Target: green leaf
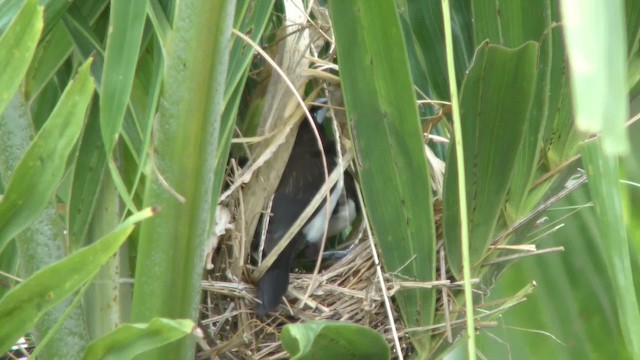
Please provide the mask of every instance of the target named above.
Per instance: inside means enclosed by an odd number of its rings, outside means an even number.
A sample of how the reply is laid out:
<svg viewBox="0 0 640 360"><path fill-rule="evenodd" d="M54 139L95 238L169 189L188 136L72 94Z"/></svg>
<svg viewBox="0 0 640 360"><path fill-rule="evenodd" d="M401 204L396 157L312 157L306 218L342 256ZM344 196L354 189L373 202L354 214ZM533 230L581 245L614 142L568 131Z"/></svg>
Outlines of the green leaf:
<svg viewBox="0 0 640 360"><path fill-rule="evenodd" d="M399 6L406 41L409 52L409 60L411 64L414 81L423 93L428 94L432 92L435 99L440 100L449 100L449 86L445 75L447 67L444 41L442 12L440 0L404 0L405 4ZM472 60L474 48L470 26L471 22L466 20L470 13L470 5L468 1L454 1L450 3L452 16L456 21L452 24L453 28L454 61L456 70L456 78L460 85L469 64Z"/></svg>
<svg viewBox="0 0 640 360"><path fill-rule="evenodd" d="M539 41L543 33L549 27L550 9L549 1L507 0L498 0L494 1L471 1L474 21L474 32L475 44L478 46L487 39L493 44L497 44L509 47L517 47L528 41Z"/></svg>
<svg viewBox="0 0 640 360"><path fill-rule="evenodd" d="M64 22L59 21L47 36L42 38L39 44L30 66L27 76L24 83L24 89L25 97L30 100L37 96L52 79L55 81L54 77L73 50L73 43ZM108 4L108 0L102 0L98 1L84 2L81 4L73 3L80 7L88 20L93 24L98 16Z"/></svg>
<svg viewBox="0 0 640 360"><path fill-rule="evenodd" d="M113 0L110 7L111 14L109 30L105 53L105 59L103 71L100 102L100 120L103 139L107 154L110 154L116 142L121 129L132 86L146 17L147 1Z"/></svg>
<svg viewBox="0 0 640 360"><path fill-rule="evenodd" d="M16 274L18 266L18 250L15 241L11 241L7 246L4 251L0 253L0 272L7 274ZM8 279L3 277L0 281L0 299L16 284L16 280L12 279Z"/></svg>
<svg viewBox="0 0 640 360"><path fill-rule="evenodd" d="M430 180L405 44L403 40L399 17L393 1L372 2L362 0L358 1L334 1L330 3L330 14L333 22L338 54L349 54L338 58L349 125L356 150L358 170L368 217L387 272L404 279L423 282L433 281L435 277L435 235ZM435 302L434 291L430 289L409 289L399 291L395 296L406 327L431 326ZM414 345L419 353L428 354L430 346L428 335L413 333Z"/></svg>
<svg viewBox="0 0 640 360"><path fill-rule="evenodd" d="M63 300L96 274L100 268L119 248L133 229L135 223L139 222L153 215L153 211L149 208L131 216L109 234L94 244L80 250L63 260L41 269L30 278L13 289L4 297L0 301L0 323L4 326L0 326L0 352L5 351L34 326L37 320L46 312L58 303Z"/></svg>
<svg viewBox="0 0 640 360"><path fill-rule="evenodd" d="M576 126L581 130L587 132L602 132L602 147L608 154L622 154L629 152L629 142L624 128L629 114L629 106L627 76L627 56L624 5L624 0L603 1L599 0L561 0L563 32L565 39L572 90Z"/></svg>
<svg viewBox="0 0 640 360"><path fill-rule="evenodd" d="M93 216L103 182L103 176L105 171L107 159L100 131L98 105L95 101L90 109L85 129L80 144L73 174L73 183L69 197L67 217L70 246L72 251L87 244L86 236Z"/></svg>
<svg viewBox="0 0 640 360"><path fill-rule="evenodd" d="M103 88L103 79L105 64L104 51L101 40L93 30L91 25L80 10L75 7L71 7L64 18L65 23L78 50L85 59L94 58L94 64L91 68L91 72L98 86L98 91L100 95ZM113 180L122 199L130 211L137 211L132 198L128 191L113 159L109 159L107 163ZM116 80L112 85L117 87L118 81ZM118 120L120 124L117 128L120 128L123 120ZM107 104L114 107L115 103ZM105 148L111 145L105 144ZM119 74L113 77L119 77ZM102 134L103 138L106 135Z"/></svg>
<svg viewBox="0 0 640 360"><path fill-rule="evenodd" d="M281 334L282 345L294 360L315 359L376 359L385 360L390 358L389 348L383 336L370 328L350 323L333 321L313 321L302 323L285 325Z"/></svg>
<svg viewBox="0 0 640 360"><path fill-rule="evenodd" d="M18 233L28 226L38 217L39 213L47 204L63 176L67 159L82 131L86 110L93 93L94 87L93 79L89 76L90 60L80 68L76 79L69 84L49 118L37 135L13 173L6 187L6 191L0 205L0 251Z"/></svg>
<svg viewBox="0 0 640 360"><path fill-rule="evenodd" d="M17 235L9 244L15 244L18 251L14 259L20 263L17 274L23 278L28 278L39 270L64 258L65 254L70 253L65 232L66 228L60 217L60 212L57 208L57 201L50 199L44 208L31 225ZM90 340L84 321L83 311L79 308L69 309L72 300L68 299L59 303L40 318L32 330L35 342L43 344L45 337L52 339L46 346L41 347L42 358L54 358L73 359L76 354L82 353ZM4 181L8 181L12 173L28 149L35 135L34 126L27 102L19 91L10 102L0 120L0 143L5 145L0 155L0 176ZM54 102L58 100L59 96L52 97ZM8 246L3 252L3 256L9 249ZM113 225L104 234L111 230Z"/></svg>
<svg viewBox="0 0 640 360"><path fill-rule="evenodd" d="M87 360L96 360L100 359L109 360L121 360L131 359L137 355L149 350L156 348L181 338L194 332L196 326L192 320L155 318L147 324L124 324L109 334L89 344L83 358Z"/></svg>
<svg viewBox="0 0 640 360"><path fill-rule="evenodd" d="M217 154L215 174L222 174L227 165L233 130L237 123L239 105L244 92L254 52L253 48L239 37L233 36L231 42L230 58L235 60L230 63L227 71L225 93L223 101L224 109L222 116ZM257 2L252 2L248 0L241 0L236 3L236 18L243 21L234 27L239 31L248 35L254 42L259 43L270 17L274 2L273 0L265 0ZM214 180L214 191L218 192L225 178L217 176Z"/></svg>
<svg viewBox="0 0 640 360"><path fill-rule="evenodd" d="M44 23L45 27L44 32L45 37L53 27L58 24L58 21L64 12L70 4L70 1L66 0L40 0L39 3L44 9ZM0 2L0 34L5 30L9 23L20 9L25 2L25 0L4 0Z"/></svg>
<svg viewBox="0 0 640 360"><path fill-rule="evenodd" d="M605 153L603 140L602 145L599 141L592 141L584 146L581 150L585 164L591 192L599 225L604 239L603 246L604 256L614 292L613 297L616 303L623 335L626 343L635 358L640 358L640 310L638 306L638 298L635 292L627 234L623 210L618 176L619 172L617 157Z"/></svg>
<svg viewBox="0 0 640 360"><path fill-rule="evenodd" d="M560 36L559 32L549 31L543 38L540 48L538 63L538 70L536 90L534 101L535 106L532 106L529 119L521 147L519 148L514 171L512 175L509 192L508 206L505 210L507 224L511 224L527 214L538 202L544 192L545 186L539 186L540 190L531 195L531 184L539 174L535 171L539 166L543 145L543 134L551 120L549 105L550 99L559 88L551 88L551 69L564 66L564 52L553 52L553 39Z"/></svg>
<svg viewBox="0 0 640 360"><path fill-rule="evenodd" d="M462 85L460 108L461 113L468 203L471 267L475 266L484 254L492 239L497 221L505 202L510 178L515 166L516 156L521 144L528 119L536 84L538 47L537 43L529 42L515 50L485 43L478 49L474 61ZM455 149L451 146L444 186L444 230L447 253L454 275L460 279L462 269L457 182L458 178L456 168L453 163L455 156Z"/></svg>
<svg viewBox="0 0 640 360"><path fill-rule="evenodd" d="M0 38L0 62L3 68L0 72L0 113L2 113L21 82L28 68L36 48L43 25L43 10L38 4L38 0L27 0L22 7L7 29ZM2 248L2 243L0 239L0 251Z"/></svg>

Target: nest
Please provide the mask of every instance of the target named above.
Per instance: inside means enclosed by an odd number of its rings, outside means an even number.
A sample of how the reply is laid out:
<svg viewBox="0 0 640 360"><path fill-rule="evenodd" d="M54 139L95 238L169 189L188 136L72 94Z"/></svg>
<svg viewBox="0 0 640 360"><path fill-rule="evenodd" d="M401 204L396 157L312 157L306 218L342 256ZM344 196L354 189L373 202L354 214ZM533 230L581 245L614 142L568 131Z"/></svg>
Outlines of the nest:
<svg viewBox="0 0 640 360"><path fill-rule="evenodd" d="M369 241L360 230L360 235L347 255L316 275L296 273L292 273L288 293L279 313L270 315L261 320L257 319L253 311L256 305L255 286L229 277L228 251L223 249L215 261L214 270L209 280L203 282L204 297L202 325L208 334L207 343L208 347L198 355L199 359L211 358L234 359L250 358L257 359L288 358L278 340L281 329L284 325L304 320L339 320L363 325L374 329L385 336L390 344L395 342L385 307L380 282L376 280L376 266ZM396 309L391 306L395 327L399 332L403 332L402 324ZM400 337L401 347L407 348L408 338ZM310 290L309 296L304 295Z"/></svg>
<svg viewBox="0 0 640 360"><path fill-rule="evenodd" d="M442 313L444 309L452 306L455 302L446 303L446 298L452 287L460 287L455 283L451 284L448 279L426 284L394 278L391 274L385 274L377 262L373 252L375 247L365 230L365 223L353 227L348 241L351 245L347 255L334 263L322 267L319 273L291 273L289 290L278 312L261 319L257 318L254 311L256 305L255 286L247 281L249 264L241 271L245 274L239 277L232 274L238 270L233 254L240 241L246 240L242 235L233 230L225 234L212 261L212 270L203 284L204 295L202 304L201 325L206 332L205 342L201 342L197 359L269 359L288 358L279 341L279 335L284 325L301 321L320 320L339 320L361 325L374 329L385 337L396 358L398 346L404 355L412 352L410 340L392 296L396 291L408 288L442 286L442 291L438 291L437 309ZM451 324L441 324L429 329L420 329L425 336L439 335L441 342L451 333ZM436 222L440 225L442 207L436 202ZM385 291L381 290L380 273L384 279Z"/></svg>

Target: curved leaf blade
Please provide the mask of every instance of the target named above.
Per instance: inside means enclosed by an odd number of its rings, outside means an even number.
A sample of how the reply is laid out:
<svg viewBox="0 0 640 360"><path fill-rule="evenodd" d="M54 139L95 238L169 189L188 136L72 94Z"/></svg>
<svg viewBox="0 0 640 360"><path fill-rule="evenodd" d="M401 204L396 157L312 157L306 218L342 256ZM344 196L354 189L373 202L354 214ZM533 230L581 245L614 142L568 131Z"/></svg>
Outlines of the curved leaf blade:
<svg viewBox="0 0 640 360"><path fill-rule="evenodd" d="M312 321L310 322L286 325L283 329L281 336L282 345L290 354L292 359L300 360L307 359L358 359L385 360L390 358L389 348L383 336L370 328L350 323L333 321Z"/></svg>
<svg viewBox="0 0 640 360"><path fill-rule="evenodd" d="M367 213L386 271L414 281L426 282L435 280L435 234L430 179L408 59L397 10L393 1L372 2L366 0L354 1L332 1L329 12L333 22L339 56L339 64L348 120L357 155L357 166ZM432 325L435 302L434 291L430 289L405 289L395 294L406 327L419 327ZM429 354L430 338L421 334L413 333L414 344L419 353Z"/></svg>
<svg viewBox="0 0 640 360"><path fill-rule="evenodd" d="M36 49L43 25L43 10L38 4L38 0L27 0L22 7L7 29L0 38L0 63L4 67L0 73L0 113L2 113L21 82L29 66L31 60Z"/></svg>
<svg viewBox="0 0 640 360"><path fill-rule="evenodd" d="M122 360L131 359L137 355L152 349L159 347L193 333L197 330L196 326L192 320L184 319L174 319L154 318L151 322L142 324L124 324L109 334L89 344L85 353L83 359L90 360L102 359L105 360Z"/></svg>
<svg viewBox="0 0 640 360"><path fill-rule="evenodd" d="M38 133L22 159L14 171L6 187L6 191L0 205L0 251L17 234L37 218L40 212L47 204L63 176L67 159L82 131L86 110L93 93L94 85L93 79L89 76L90 60L80 68L76 79L68 85L48 120Z"/></svg>
<svg viewBox="0 0 640 360"><path fill-rule="evenodd" d="M619 189L619 169L617 157L606 154L604 139L585 144L581 149L588 176L590 193L593 200L598 223L604 239L602 248L609 275L612 281L613 297L616 304L623 336L628 347L634 358L638 358L640 354L640 310L638 306L638 299L635 292L633 275L630 256L630 247L623 209L621 191L611 191L611 189Z"/></svg>
<svg viewBox="0 0 640 360"><path fill-rule="evenodd" d="M131 216L113 231L92 245L78 251L63 260L41 269L30 278L13 289L0 300L0 353L6 350L22 336L31 329L40 317L58 303L63 300L96 274L101 267L119 248L134 228L134 224L153 215L153 210L149 208Z"/></svg>
<svg viewBox="0 0 640 360"><path fill-rule="evenodd" d="M103 138L107 154L111 153L121 129L132 88L147 11L147 1L111 0L110 32L107 40L101 88L100 107L100 119Z"/></svg>
<svg viewBox="0 0 640 360"><path fill-rule="evenodd" d="M488 247L507 196L508 185L515 166L516 156L521 143L528 120L536 83L537 71L536 64L538 53L538 43L530 42L515 50L485 43L478 50L473 64L462 85L460 109L462 119L466 182L466 190L469 197L468 205L471 261L473 266L478 262ZM458 178L455 166L450 162L445 173L444 196L444 231L448 257L455 276L460 278L462 268L457 185ZM455 159L455 149L451 146L449 159Z"/></svg>

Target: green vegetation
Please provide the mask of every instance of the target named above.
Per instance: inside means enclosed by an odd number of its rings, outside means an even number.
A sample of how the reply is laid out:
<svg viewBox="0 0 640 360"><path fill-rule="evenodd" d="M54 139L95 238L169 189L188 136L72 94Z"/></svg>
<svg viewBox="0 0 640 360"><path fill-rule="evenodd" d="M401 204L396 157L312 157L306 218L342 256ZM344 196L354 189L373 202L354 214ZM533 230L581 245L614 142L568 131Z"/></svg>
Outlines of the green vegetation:
<svg viewBox="0 0 640 360"><path fill-rule="evenodd" d="M425 0L229 0L225 1L169 0L3 0L0 9L0 355L26 335L39 359L189 359L212 356L268 358L287 351L297 358L387 357L440 358L448 354L461 358L640 358L639 258L640 234L640 173L636 109L631 103L640 93L640 7L637 1ZM290 153L294 131L308 103L320 96L327 97L345 149L344 159L353 159L366 214L357 259L346 266L352 273L329 277L310 274L292 277L299 304L289 303L293 313L266 319L255 319L252 283L264 269L251 262L251 238ZM229 154L250 159L243 171L229 171Z"/></svg>

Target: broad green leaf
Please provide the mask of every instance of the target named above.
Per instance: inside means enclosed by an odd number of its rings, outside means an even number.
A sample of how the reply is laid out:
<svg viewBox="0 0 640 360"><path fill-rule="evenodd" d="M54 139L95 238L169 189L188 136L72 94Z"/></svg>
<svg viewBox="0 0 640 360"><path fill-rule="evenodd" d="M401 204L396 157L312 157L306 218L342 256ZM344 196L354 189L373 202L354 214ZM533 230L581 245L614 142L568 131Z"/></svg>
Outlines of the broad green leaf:
<svg viewBox="0 0 640 360"><path fill-rule="evenodd" d="M538 63L538 73L535 95L522 145L519 150L509 190L509 202L505 212L506 224L512 224L533 209L547 192L556 177L552 177L547 181L531 189L532 183L544 173L550 171L570 157L575 155L577 142L582 138L576 136L569 110L568 78L565 74L566 69L564 48L562 42L561 28L554 25L557 20L556 4L548 1L505 0L495 1L479 0L472 3L474 18L474 28L476 43L487 39L491 42L510 47L518 47L530 40L541 41ZM542 149L544 144L549 162L540 169L540 158L544 159Z"/></svg>
<svg viewBox="0 0 640 360"><path fill-rule="evenodd" d="M561 35L559 30L550 30L543 34L543 29L539 29L542 39L537 67L538 71L536 90L534 100L522 145L519 149L515 167L510 186L508 203L505 212L506 223L510 225L524 216L538 203L548 187L544 184L539 185L537 189L532 190L531 185L540 174L539 170L540 160L543 155L545 130L551 127L554 119L553 110L549 106L561 95L557 94L567 88L567 81L561 82L552 82L551 74L553 69L564 69L564 52L553 44ZM547 17L547 22L551 21L548 9L540 9ZM573 127L569 126L566 131L572 131ZM552 84L561 84L552 88ZM567 79L563 76L560 80Z"/></svg>
<svg viewBox="0 0 640 360"><path fill-rule="evenodd" d="M528 41L541 41L538 63L538 73L535 96L522 145L519 149L509 191L509 202L505 212L507 224L511 224L523 216L535 206L545 192L546 186L539 186L535 194L530 194L531 183L540 175L536 171L542 154L541 150L544 131L553 118L550 114L549 104L554 99L559 97L558 91L563 89L551 88L551 69L564 68L564 53L561 48L554 48L554 40L561 35L558 29L552 29L551 4L547 1L508 0L490 1L480 0L472 2L474 18L474 33L476 45L485 40L511 48L519 47ZM536 13L540 16L530 16Z"/></svg>
<svg viewBox="0 0 640 360"><path fill-rule="evenodd" d="M9 25L11 21L12 21L24 2L24 0L6 0L1 2L0 3L0 33L3 33Z"/></svg>
<svg viewBox="0 0 640 360"><path fill-rule="evenodd" d="M629 151L629 142L624 127L629 114L629 107L627 76L627 43L625 27L624 0L603 1L599 0L561 0L562 21L570 73L576 126L582 131L594 133L601 132L603 149L609 154L622 154Z"/></svg>
<svg viewBox="0 0 640 360"><path fill-rule="evenodd" d="M0 62L3 68L0 72L0 113L3 112L7 104L16 91L26 72L37 45L43 25L43 10L38 4L38 0L27 0L22 7L7 29L0 38ZM0 240L0 251L2 248L2 240Z"/></svg>
<svg viewBox="0 0 640 360"><path fill-rule="evenodd" d="M430 180L405 44L394 2L384 1L374 3L362 1L331 1L330 6L338 53L342 54L338 60L349 125L356 150L357 166L368 217L387 273L406 279L423 282L435 280L435 235ZM409 289L399 291L395 296L406 327L417 327L431 325L435 303L434 291L430 289ZM430 346L428 335L413 333L414 346L419 353L428 354Z"/></svg>
<svg viewBox="0 0 640 360"><path fill-rule="evenodd" d="M517 152L520 147L528 120L535 88L537 73L536 64L538 53L538 43L528 42L520 48L513 50L485 43L478 49L473 63L462 85L460 108L462 123L469 222L471 267L475 266L484 254L490 243L499 217L505 203L510 177L514 170ZM460 279L462 269L457 181L457 171L454 165L455 151L451 146L444 186L444 231L447 254L453 274Z"/></svg>
<svg viewBox="0 0 640 360"><path fill-rule="evenodd" d="M49 201L63 175L67 159L81 133L84 121L86 109L93 94L94 86L93 80L89 75L90 60L80 68L76 79L69 84L46 123L38 133L7 184L5 193L0 205L0 252L9 241L38 217L39 213Z"/></svg>
<svg viewBox="0 0 640 360"><path fill-rule="evenodd" d="M103 139L107 154L110 155L120 133L133 82L139 52L142 33L146 19L147 1L113 0L110 6L110 23L106 47L100 97L100 120Z"/></svg>
<svg viewBox="0 0 640 360"><path fill-rule="evenodd" d="M315 359L327 359L331 360L340 359L376 359L385 360L390 358L389 348L384 337L373 329L350 323L333 321L313 321L302 323L285 325L281 334L282 345L294 360Z"/></svg>
<svg viewBox="0 0 640 360"><path fill-rule="evenodd" d="M135 224L153 215L152 209L147 209L133 215L110 233L94 244L78 251L63 260L42 269L12 290L0 300L0 352L4 352L22 336L33 327L37 320L46 312L58 303L63 300L96 274L100 268L119 248L133 229Z"/></svg>
<svg viewBox="0 0 640 360"><path fill-rule="evenodd" d="M144 324L124 324L109 334L90 343L84 355L83 359L90 360L124 360L131 359L137 355L149 350L159 347L193 333L196 326L192 320L155 318L151 322Z"/></svg>
<svg viewBox="0 0 640 360"><path fill-rule="evenodd" d="M635 291L626 226L624 219L621 194L619 190L619 171L617 157L607 154L604 149L604 138L602 143L598 140L585 144L581 151L584 159L585 165L599 226L603 236L602 248L614 292L612 296L615 300L623 335L628 348L635 358L640 358L640 310L638 306L638 298Z"/></svg>
<svg viewBox="0 0 640 360"><path fill-rule="evenodd" d="M474 36L476 47L488 39L493 44L497 44L509 47L518 47L528 41L540 41L544 31L548 29L550 22L550 5L548 0L535 1L519 0L499 0L495 1L485 0L471 1L474 21Z"/></svg>
<svg viewBox="0 0 640 360"><path fill-rule="evenodd" d="M169 20L165 14L163 9L158 0L150 0L148 6L148 11L149 19L153 26L157 37L159 42L162 49L163 55L165 52L165 45L167 41L168 35L171 30L171 26Z"/></svg>

